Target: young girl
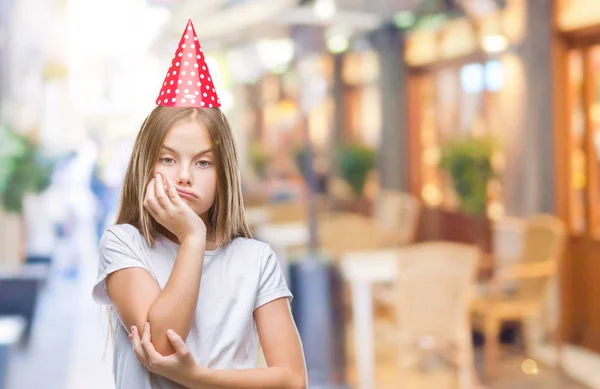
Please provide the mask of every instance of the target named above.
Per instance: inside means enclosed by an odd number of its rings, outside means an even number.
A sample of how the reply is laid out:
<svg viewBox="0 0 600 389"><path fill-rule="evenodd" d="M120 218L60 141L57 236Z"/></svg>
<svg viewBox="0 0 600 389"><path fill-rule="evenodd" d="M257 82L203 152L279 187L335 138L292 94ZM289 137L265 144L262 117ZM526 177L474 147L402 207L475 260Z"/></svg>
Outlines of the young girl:
<svg viewBox="0 0 600 389"><path fill-rule="evenodd" d="M305 389L306 375L301 343L290 310L289 301L291 296L277 258L269 245L252 239L244 218L237 155L229 124L219 109L219 102L192 25L189 21L157 101L158 105L146 119L137 137L126 175L116 224L105 231L99 243L99 274L92 294L96 302L110 305L115 334L114 367L116 388L138 389L195 388L252 389ZM268 367L257 369L258 334Z"/></svg>

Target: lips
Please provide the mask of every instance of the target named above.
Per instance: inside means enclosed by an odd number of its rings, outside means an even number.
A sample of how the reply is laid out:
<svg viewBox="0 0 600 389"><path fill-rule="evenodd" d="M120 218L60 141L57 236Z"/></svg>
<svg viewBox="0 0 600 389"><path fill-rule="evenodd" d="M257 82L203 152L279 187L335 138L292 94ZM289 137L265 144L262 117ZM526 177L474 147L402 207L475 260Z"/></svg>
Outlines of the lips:
<svg viewBox="0 0 600 389"><path fill-rule="evenodd" d="M198 197L195 193L176 188L177 191L180 196L186 198L190 198L194 199L198 198Z"/></svg>

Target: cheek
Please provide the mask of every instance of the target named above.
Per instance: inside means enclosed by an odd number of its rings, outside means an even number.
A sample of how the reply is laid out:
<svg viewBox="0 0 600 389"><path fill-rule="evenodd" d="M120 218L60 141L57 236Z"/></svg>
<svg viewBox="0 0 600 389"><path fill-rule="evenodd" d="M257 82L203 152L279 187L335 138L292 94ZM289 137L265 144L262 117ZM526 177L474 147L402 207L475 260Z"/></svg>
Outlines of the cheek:
<svg viewBox="0 0 600 389"><path fill-rule="evenodd" d="M175 180L174 169L171 169L167 166L157 165L153 170L153 177L157 174L159 174L168 180L174 181Z"/></svg>
<svg viewBox="0 0 600 389"><path fill-rule="evenodd" d="M198 184L201 186L201 190L205 196L210 197L215 195L217 179L215 170L208 171L203 171L198 180Z"/></svg>

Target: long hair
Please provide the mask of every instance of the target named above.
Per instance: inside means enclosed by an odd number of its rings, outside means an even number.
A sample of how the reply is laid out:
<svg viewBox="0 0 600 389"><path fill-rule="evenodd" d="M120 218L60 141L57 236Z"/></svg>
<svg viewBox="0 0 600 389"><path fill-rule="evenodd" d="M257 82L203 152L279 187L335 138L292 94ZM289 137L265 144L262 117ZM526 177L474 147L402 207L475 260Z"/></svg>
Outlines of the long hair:
<svg viewBox="0 0 600 389"><path fill-rule="evenodd" d="M237 237L251 238L251 233L245 219L241 187L238 156L230 126L226 118L218 108L200 108L156 107L145 120L137 136L125 177L116 219L116 224L130 224L136 227L143 235L149 245L153 246L155 237L160 228L143 205L147 186L152 177L152 172L158 158L160 149L169 130L178 122L185 119L196 120L207 128L215 156L217 175L217 185L215 201L208 211L209 225L219 245L227 244Z"/></svg>
<svg viewBox="0 0 600 389"><path fill-rule="evenodd" d="M219 245L225 245L238 237L252 238L251 233L246 221L244 212L238 156L230 126L226 118L218 108L193 108L159 107L153 110L143 123L136 139L123 184L116 220L116 224L131 224L142 233L148 245L152 247L156 236L161 230L161 226L151 216L143 205L147 186L152 177L152 172L157 161L161 147L168 132L180 120L196 120L207 128L214 154L217 173L217 184L215 201L208 211L209 226ZM114 346L115 338L115 328L109 307L109 335Z"/></svg>

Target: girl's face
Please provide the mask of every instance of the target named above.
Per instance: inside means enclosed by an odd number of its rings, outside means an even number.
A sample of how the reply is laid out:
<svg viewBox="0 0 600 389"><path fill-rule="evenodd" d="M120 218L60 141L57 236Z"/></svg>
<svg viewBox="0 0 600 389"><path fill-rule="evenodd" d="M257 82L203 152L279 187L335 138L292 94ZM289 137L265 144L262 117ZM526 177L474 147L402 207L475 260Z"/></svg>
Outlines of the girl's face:
<svg viewBox="0 0 600 389"><path fill-rule="evenodd" d="M215 165L215 159L208 130L196 120L185 119L176 123L169 131L166 136L153 171L153 178L158 172L164 179L172 181L180 196L192 209L195 213L202 217L205 223L207 222L207 212L215 201L217 180L217 173Z"/></svg>

